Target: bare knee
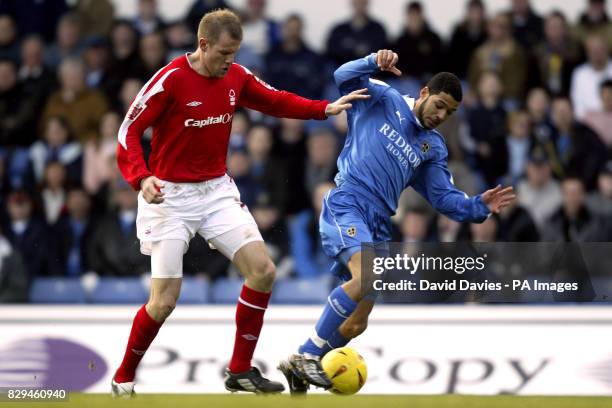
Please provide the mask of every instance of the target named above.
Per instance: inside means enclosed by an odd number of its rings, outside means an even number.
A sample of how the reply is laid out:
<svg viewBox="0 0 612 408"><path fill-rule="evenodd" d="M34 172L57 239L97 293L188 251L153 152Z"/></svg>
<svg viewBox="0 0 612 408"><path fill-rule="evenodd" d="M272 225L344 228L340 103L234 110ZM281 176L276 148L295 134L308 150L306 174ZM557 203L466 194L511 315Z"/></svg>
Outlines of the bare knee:
<svg viewBox="0 0 612 408"><path fill-rule="evenodd" d="M150 300L147 305L147 310L153 319L159 322L164 321L172 312L176 306L176 299L171 296L162 296L155 299Z"/></svg>
<svg viewBox="0 0 612 408"><path fill-rule="evenodd" d="M353 321L347 320L342 326L341 334L346 338L351 339L357 337L365 331L367 327L367 320L361 321Z"/></svg>
<svg viewBox="0 0 612 408"><path fill-rule="evenodd" d="M258 263L252 268L251 273L252 278L255 283L260 287L267 289L271 288L276 278L276 268L273 262L268 258Z"/></svg>

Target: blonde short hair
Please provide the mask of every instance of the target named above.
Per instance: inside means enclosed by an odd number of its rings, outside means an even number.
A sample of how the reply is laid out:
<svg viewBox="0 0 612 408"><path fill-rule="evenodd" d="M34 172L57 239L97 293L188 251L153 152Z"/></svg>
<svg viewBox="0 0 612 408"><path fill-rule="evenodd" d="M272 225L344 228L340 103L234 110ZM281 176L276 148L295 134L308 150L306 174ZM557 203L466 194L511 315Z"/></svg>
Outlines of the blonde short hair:
<svg viewBox="0 0 612 408"><path fill-rule="evenodd" d="M222 32L227 32L233 39L241 41L243 36L241 21L237 14L227 9L218 9L205 14L202 18L199 24L197 33L198 39L205 38L209 43L213 44L217 42Z"/></svg>

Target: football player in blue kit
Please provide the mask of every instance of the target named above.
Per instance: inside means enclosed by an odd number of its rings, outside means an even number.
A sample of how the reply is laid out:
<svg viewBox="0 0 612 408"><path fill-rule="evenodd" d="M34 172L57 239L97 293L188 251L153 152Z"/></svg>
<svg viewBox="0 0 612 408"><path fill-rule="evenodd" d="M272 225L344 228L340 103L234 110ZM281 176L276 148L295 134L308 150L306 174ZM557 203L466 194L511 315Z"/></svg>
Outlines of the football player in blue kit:
<svg viewBox="0 0 612 408"><path fill-rule="evenodd" d="M342 95L365 88L370 97L352 103L352 108L348 110L348 132L344 146L337 162L339 171L335 178L336 188L332 189L324 199L320 222L320 231L325 252L347 267L350 274L340 272L343 268L333 268L345 282L332 291L312 335L299 348L298 352L279 364L279 368L286 376L292 393L306 393L309 384L329 389L331 382L321 367L320 358L331 349L342 347L365 330L374 301L362 293L362 243L379 243L391 240L391 216L395 213L400 195L410 185L427 200L437 211L459 222L482 222L492 213L497 213L515 199L513 188L498 186L479 195L470 197L455 187L447 165L448 152L443 136L435 129L456 111L462 100L460 80L453 73L441 72L432 77L416 99L403 95L391 86L369 76L378 71L388 71L396 75L402 74L395 66L399 56L391 50L381 50L376 53L344 64L335 71L333 76Z"/></svg>

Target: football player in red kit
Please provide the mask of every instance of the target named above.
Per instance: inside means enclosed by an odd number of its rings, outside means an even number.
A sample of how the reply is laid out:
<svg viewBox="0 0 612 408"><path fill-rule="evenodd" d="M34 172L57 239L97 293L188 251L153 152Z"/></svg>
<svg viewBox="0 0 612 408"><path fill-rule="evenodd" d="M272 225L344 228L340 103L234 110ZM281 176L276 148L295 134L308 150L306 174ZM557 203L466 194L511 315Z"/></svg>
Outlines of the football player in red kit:
<svg viewBox="0 0 612 408"><path fill-rule="evenodd" d="M266 393L282 392L283 384L267 380L251 363L275 278L275 267L268 255L261 235L248 209L242 205L237 187L226 173L226 158L233 114L237 106L254 109L273 116L303 119L324 119L350 108L352 101L369 97L361 89L334 102L309 100L288 92L276 90L233 61L242 39L242 28L238 17L229 10L218 10L204 15L198 27L198 47L196 51L177 58L161 69L146 83L134 100L119 130L117 160L123 176L139 193L137 223L137 233L143 253L151 256L151 288L149 301L136 312L123 360L112 380L112 393L116 396L133 396L136 368L163 323L175 307L182 281L182 260L191 239L197 232L233 262L245 278L236 311L236 330L233 354L226 372L225 385L227 390ZM141 146L142 133L149 127L153 129L152 148L147 167Z"/></svg>

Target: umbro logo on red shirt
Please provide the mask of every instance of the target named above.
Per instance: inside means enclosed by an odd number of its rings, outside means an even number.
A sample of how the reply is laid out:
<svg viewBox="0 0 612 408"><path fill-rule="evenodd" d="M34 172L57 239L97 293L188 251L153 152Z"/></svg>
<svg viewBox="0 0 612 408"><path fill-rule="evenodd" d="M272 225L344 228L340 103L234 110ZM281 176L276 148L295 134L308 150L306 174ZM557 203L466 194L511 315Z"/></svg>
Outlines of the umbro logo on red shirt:
<svg viewBox="0 0 612 408"><path fill-rule="evenodd" d="M192 101L188 103L187 102L186 106L194 107L198 106L202 104L202 102L198 101Z"/></svg>

